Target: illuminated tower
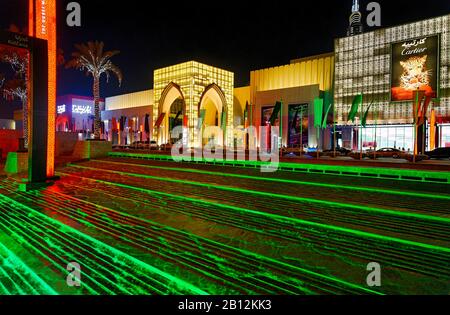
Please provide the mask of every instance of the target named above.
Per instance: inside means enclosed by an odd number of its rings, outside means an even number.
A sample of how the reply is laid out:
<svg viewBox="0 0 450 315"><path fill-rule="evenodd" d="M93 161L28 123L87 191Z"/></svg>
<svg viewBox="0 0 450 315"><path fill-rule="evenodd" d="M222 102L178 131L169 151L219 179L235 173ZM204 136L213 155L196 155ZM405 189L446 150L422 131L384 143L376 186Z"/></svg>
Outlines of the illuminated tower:
<svg viewBox="0 0 450 315"><path fill-rule="evenodd" d="M352 13L350 16L349 21L349 27L347 32L347 36L352 36L360 34L363 32L362 15L360 11L359 10L359 1L357 0L353 0Z"/></svg>

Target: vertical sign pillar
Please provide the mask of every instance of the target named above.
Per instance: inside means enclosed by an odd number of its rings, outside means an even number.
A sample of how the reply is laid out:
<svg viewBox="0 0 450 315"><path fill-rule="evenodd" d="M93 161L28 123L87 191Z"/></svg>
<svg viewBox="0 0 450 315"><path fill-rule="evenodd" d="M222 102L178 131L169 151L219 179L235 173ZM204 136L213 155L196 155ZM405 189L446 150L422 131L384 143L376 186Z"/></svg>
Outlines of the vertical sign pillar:
<svg viewBox="0 0 450 315"><path fill-rule="evenodd" d="M14 33L0 31L0 44L6 45L29 51L29 79L28 83L30 108L29 125L30 134L28 156L29 165L28 170L28 182L21 183L19 186L19 191L26 191L40 188L48 184L47 167L48 119L48 56L47 40L33 38Z"/></svg>
<svg viewBox="0 0 450 315"><path fill-rule="evenodd" d="M29 160L28 179L31 190L34 184L43 183L48 179L47 170L48 161L47 158L48 131L47 131L49 115L48 114L48 106L47 71L48 67L47 48L47 42L43 40L34 40L32 44L32 49L30 53L30 67L32 74L29 81L31 112L29 129L31 133L29 140Z"/></svg>
<svg viewBox="0 0 450 315"><path fill-rule="evenodd" d="M48 108L47 115L48 127L46 128L47 148L47 153L46 174L48 178L54 177L55 144L56 116L56 77L57 55L56 20L56 0L29 0L29 36L47 40L48 62L46 71L48 72Z"/></svg>

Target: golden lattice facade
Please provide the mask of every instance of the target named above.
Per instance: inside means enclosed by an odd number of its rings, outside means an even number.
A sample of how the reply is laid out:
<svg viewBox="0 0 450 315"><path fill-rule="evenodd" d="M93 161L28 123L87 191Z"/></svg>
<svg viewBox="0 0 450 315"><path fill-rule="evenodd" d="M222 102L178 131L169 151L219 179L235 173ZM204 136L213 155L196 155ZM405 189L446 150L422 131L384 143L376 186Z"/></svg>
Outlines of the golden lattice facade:
<svg viewBox="0 0 450 315"><path fill-rule="evenodd" d="M234 73L194 61L191 61L160 69L154 71L154 100L153 115L155 120L171 107L172 98L168 99L168 95L174 94L169 89L178 89L178 96L184 100L186 108L184 114L187 120L187 125L190 131L190 140L191 144L197 140L195 130L198 124L200 103L208 87L214 86L214 99L217 107L220 116L222 111L226 111L227 119L227 128L233 128L233 103ZM163 140L157 139L161 142Z"/></svg>
<svg viewBox="0 0 450 315"><path fill-rule="evenodd" d="M391 102L390 92L391 76L391 45L395 43L421 37L439 35L440 39L440 49L439 68L433 71L439 70L438 82L439 86L440 105L435 107L436 113L439 117L450 117L450 81L449 77L450 59L450 15L439 17L391 28L382 29L355 36L337 39L335 43L335 98L337 122L341 125L346 125L349 112L355 95L363 93L365 98L364 107L372 103L372 110L368 118L368 124L374 124L376 119L378 124L411 124L413 115L412 101L396 102Z"/></svg>
<svg viewBox="0 0 450 315"><path fill-rule="evenodd" d="M285 146L290 146L289 141L290 126L292 123L289 116L289 108L298 105L303 105L307 108L308 124L308 144L311 146L316 146L318 142L317 135L317 131L314 127L314 99L325 92L332 92L333 87L334 69L334 53L330 53L294 60L287 65L252 71L250 77L250 96L252 107L251 120L251 124L258 127L264 125L262 110L274 106L276 102L281 100L283 102L282 115L282 136L281 143Z"/></svg>
<svg viewBox="0 0 450 315"><path fill-rule="evenodd" d="M257 92L284 89L314 85L319 85L319 89L322 91L330 91L333 85L334 67L334 54L326 54L322 55L294 60L288 65L281 66L254 71L251 72L251 93L253 98Z"/></svg>

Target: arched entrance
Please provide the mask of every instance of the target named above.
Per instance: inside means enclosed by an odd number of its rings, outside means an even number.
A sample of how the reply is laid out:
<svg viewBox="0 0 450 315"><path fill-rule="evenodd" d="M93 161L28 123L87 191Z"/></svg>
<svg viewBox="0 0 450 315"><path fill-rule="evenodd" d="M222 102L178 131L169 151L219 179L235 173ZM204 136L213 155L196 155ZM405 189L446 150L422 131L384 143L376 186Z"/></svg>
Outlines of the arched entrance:
<svg viewBox="0 0 450 315"><path fill-rule="evenodd" d="M226 125L226 115L223 115L227 108L225 95L217 84L212 84L206 87L200 99L199 106L199 118L202 122L203 130L201 137L203 146L209 143L213 143L216 145L222 146L224 143L220 130L223 125Z"/></svg>
<svg viewBox="0 0 450 315"><path fill-rule="evenodd" d="M180 126L185 124L186 108L186 104L184 96L180 86L172 82L165 88L160 100L159 105L159 113L164 116L161 122L160 126L156 126L157 128L156 132L158 133L158 143L160 144L173 143L179 139L171 139L171 132L175 127Z"/></svg>

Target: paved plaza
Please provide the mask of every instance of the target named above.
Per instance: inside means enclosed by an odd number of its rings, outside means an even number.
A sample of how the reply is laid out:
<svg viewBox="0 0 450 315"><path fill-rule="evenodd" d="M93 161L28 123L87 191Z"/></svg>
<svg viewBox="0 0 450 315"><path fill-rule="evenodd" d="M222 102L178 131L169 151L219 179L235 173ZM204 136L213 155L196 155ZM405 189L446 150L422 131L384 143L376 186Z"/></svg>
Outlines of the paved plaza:
<svg viewBox="0 0 450 315"><path fill-rule="evenodd" d="M0 267L0 293L25 294L41 293L62 294L362 294L447 294L450 290L450 213L448 207L450 196L447 184L350 176L315 174L284 171L263 174L257 169L110 157L103 159L71 163L56 170L61 180L43 190L25 193L18 191L18 181L4 178L0 183L0 256L11 262ZM382 287L370 287L367 283L367 266L374 261L382 267ZM72 262L79 264L81 269L81 287L67 287L67 265Z"/></svg>

